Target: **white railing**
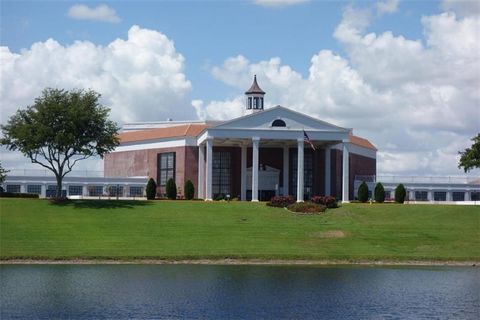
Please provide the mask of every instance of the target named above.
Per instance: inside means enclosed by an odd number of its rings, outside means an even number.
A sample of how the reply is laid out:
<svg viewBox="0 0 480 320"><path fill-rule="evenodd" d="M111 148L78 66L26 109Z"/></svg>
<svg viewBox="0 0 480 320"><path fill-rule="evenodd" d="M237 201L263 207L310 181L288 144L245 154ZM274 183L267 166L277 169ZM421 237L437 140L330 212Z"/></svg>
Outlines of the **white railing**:
<svg viewBox="0 0 480 320"><path fill-rule="evenodd" d="M476 176L407 176L385 175L356 175L355 178L356 181L374 182L391 183L434 183L457 184L480 184L480 177Z"/></svg>
<svg viewBox="0 0 480 320"><path fill-rule="evenodd" d="M42 176L49 177L54 175L50 170L44 169L9 169L9 172L7 172L7 177L10 176ZM79 177L104 177L104 171L87 170L73 170L66 176Z"/></svg>

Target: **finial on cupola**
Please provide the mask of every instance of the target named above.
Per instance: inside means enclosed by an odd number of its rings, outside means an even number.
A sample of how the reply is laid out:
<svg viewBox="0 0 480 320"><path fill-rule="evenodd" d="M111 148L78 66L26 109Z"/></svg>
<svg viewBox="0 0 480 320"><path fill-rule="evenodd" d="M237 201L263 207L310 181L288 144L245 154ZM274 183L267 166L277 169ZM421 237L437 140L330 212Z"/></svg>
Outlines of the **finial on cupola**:
<svg viewBox="0 0 480 320"><path fill-rule="evenodd" d="M265 92L258 86L256 75L254 75L254 79L252 84L250 88L245 92L246 98L246 109L247 113L252 113L263 110L264 108L264 98Z"/></svg>

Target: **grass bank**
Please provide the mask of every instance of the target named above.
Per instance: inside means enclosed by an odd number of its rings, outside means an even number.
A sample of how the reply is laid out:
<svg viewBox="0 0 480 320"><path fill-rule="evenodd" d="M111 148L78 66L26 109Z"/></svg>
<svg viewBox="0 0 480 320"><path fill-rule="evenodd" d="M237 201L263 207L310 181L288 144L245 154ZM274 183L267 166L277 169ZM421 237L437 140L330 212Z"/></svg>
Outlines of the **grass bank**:
<svg viewBox="0 0 480 320"><path fill-rule="evenodd" d="M221 202L159 201L153 202L131 201L74 201L65 205L53 205L44 200L18 199L0 199L0 260L17 259L162 259L166 260L221 259L366 261L382 260L399 261L480 261L480 208L472 206L370 204L349 204L317 216L295 215L282 209L268 207L261 203L235 202Z"/></svg>

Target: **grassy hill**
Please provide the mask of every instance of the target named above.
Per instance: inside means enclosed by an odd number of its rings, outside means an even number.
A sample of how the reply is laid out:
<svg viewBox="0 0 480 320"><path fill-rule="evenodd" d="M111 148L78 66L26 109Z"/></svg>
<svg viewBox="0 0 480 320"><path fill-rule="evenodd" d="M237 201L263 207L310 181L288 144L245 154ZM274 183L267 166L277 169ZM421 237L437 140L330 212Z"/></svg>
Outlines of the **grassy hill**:
<svg viewBox="0 0 480 320"><path fill-rule="evenodd" d="M480 260L480 207L473 206L370 204L349 204L317 216L295 215L283 209L268 207L262 203L236 202L164 201L74 201L65 205L53 205L44 200L20 199L0 199L0 259L25 258L64 259L80 258L95 259L129 259L138 258L171 259L231 258L250 259L375 260Z"/></svg>

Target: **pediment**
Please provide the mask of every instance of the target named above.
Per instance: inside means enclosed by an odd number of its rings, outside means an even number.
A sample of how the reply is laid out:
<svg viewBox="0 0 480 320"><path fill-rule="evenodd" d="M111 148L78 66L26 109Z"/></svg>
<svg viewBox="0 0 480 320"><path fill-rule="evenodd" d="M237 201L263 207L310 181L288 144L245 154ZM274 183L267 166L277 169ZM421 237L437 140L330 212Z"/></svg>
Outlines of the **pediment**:
<svg viewBox="0 0 480 320"><path fill-rule="evenodd" d="M234 119L213 127L211 129L249 129L256 130L260 129L283 130L297 130L320 131L349 132L349 129L340 127L292 110L281 106L276 106L276 107ZM285 123L285 127L272 125L275 120L281 120Z"/></svg>

